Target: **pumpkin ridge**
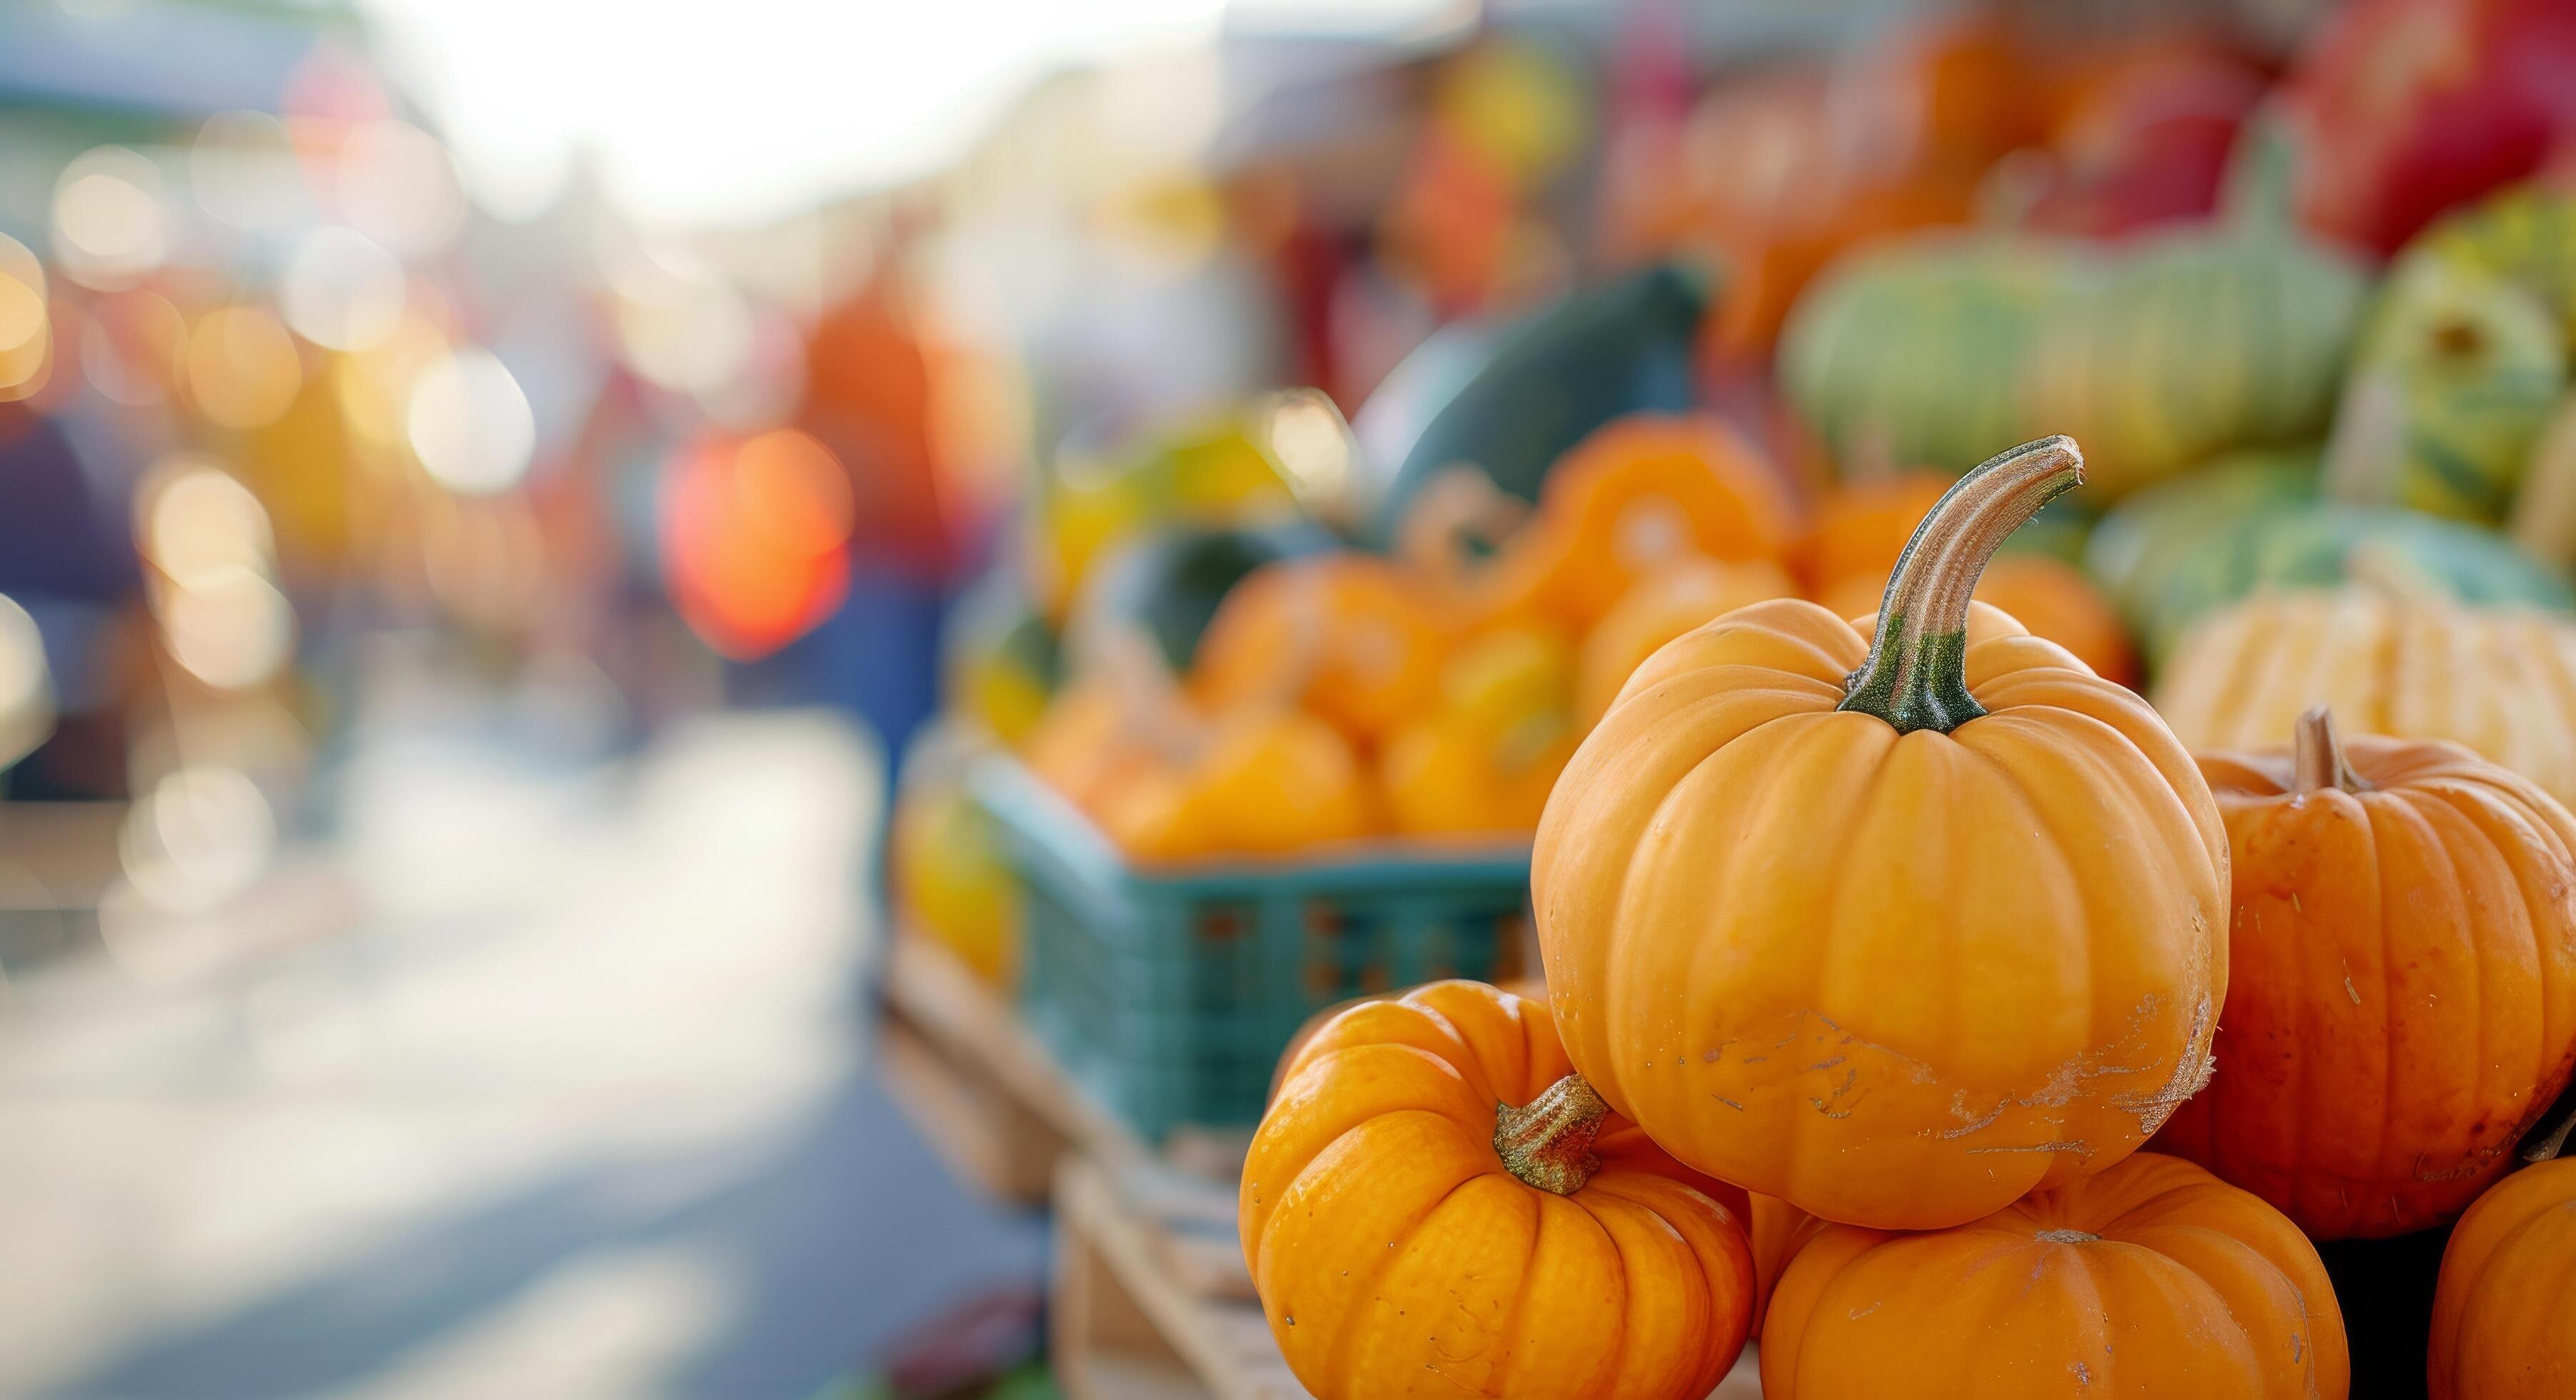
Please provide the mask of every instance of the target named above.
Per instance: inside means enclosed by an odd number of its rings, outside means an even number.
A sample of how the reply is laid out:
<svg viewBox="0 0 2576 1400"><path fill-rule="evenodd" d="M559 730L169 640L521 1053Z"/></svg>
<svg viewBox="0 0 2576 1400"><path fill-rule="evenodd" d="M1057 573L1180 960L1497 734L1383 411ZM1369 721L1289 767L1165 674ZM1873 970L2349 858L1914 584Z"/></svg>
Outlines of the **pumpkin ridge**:
<svg viewBox="0 0 2576 1400"><path fill-rule="evenodd" d="M1382 1258L1374 1258L1357 1280L1347 1285L1357 1297L1375 1297L1383 1286L1386 1273L1406 1252L1405 1248L1429 1220L1461 1190L1491 1172L1474 1170L1437 1195L1420 1213L1395 1234ZM1328 1374L1346 1378L1352 1368L1353 1354L1365 1338L1366 1329L1348 1324L1347 1320L1330 1353ZM1401 1110L1381 1117L1390 1118L1429 1110ZM1444 1123L1452 1122L1443 1115L1430 1114Z"/></svg>

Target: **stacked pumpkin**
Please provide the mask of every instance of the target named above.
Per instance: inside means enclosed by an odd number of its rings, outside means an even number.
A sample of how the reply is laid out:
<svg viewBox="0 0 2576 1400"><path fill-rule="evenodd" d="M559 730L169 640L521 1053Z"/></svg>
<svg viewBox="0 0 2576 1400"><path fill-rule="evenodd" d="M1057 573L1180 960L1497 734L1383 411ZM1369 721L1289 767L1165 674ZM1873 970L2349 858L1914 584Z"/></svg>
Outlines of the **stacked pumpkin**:
<svg viewBox="0 0 2576 1400"><path fill-rule="evenodd" d="M1452 983L1344 1012L1296 1050L1250 1154L1239 1223L1272 1329L1299 1376L1322 1397L1411 1394L1702 1395L1758 1329L1766 1396L2344 1395L2350 1382L2341 1314L2310 1237L2392 1233L2453 1219L2514 1164L2513 1147L2565 1084L2576 1047L2576 820L2537 784L2447 743L2337 734L2321 712L2262 754L2193 756L2145 701L1973 594L2005 536L2082 475L2074 443L2054 437L1991 458L1931 505L1894 568L1877 617L1850 622L1803 599L1758 601L1681 635L1637 668L1562 774L1540 824L1532 877L1549 1004ZM2576 1184L2553 1170L2511 1178L2461 1227L2437 1325L2435 1385L2462 1396L2558 1394L2494 1379L2576 1366L2565 1332L2513 1285L2576 1231Z"/></svg>
<svg viewBox="0 0 2576 1400"><path fill-rule="evenodd" d="M1913 521L1949 484L1934 473L1894 474L1827 493L1805 523L1775 468L1715 417L1637 414L1611 420L1557 460L1531 507L1497 492L1480 473L1462 470L1425 482L1412 499L1391 555L1310 546L1311 537L1212 540L1246 565L1222 583L1202 630L1175 647L1132 624L1154 604L1093 608L1092 668L1060 694L1022 742L1030 765L1086 810L1133 859L1157 863L1232 854L1271 855L1374 835L1509 836L1531 833L1562 768L1639 664L1664 643L1738 606L1802 593L1847 616L1872 611ZM2031 551L1998 559L1978 587L2114 680L2133 684L2137 668L2122 626L2079 570L2062 559ZM1169 594L1198 569L1184 561L1147 574L1152 583L1120 588L1121 561L1110 566L1109 593Z"/></svg>

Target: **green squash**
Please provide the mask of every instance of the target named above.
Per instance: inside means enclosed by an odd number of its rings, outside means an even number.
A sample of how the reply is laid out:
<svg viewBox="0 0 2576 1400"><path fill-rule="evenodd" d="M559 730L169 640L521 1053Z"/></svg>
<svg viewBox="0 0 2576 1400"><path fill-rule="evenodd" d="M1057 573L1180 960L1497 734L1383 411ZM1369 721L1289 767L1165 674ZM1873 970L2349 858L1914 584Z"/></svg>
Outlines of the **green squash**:
<svg viewBox="0 0 2576 1400"><path fill-rule="evenodd" d="M2403 254L2374 308L2327 455L2329 490L2338 500L2395 505L2490 524L2506 518L2542 429L2569 379L2564 269L2505 266L2478 237L2485 219L2531 206L2530 194L2508 195L2503 212L2477 208L2444 223ZM2537 221L2518 216L2508 222L2520 227ZM2576 260L2576 241L2561 252Z"/></svg>
<svg viewBox="0 0 2576 1400"><path fill-rule="evenodd" d="M2322 501L2271 505L2214 525L2164 567L2153 588L2134 598L2136 632L2152 665L2161 661L2195 621L2260 589L2332 586L2357 577L2394 577L2408 584L2479 604L2523 604L2563 611L2576 609L2576 596L2564 576L2521 553L2500 535L2477 526L2400 509L2363 507Z"/></svg>
<svg viewBox="0 0 2576 1400"><path fill-rule="evenodd" d="M2082 277L2081 260L2068 245L2048 240L1964 235L1952 232L1918 235L1836 263L1798 300L1782 336L1777 367L1782 388L1803 418L1820 431L1839 461L1874 460L1956 473L1978 464L2002 445L2038 437L2020 400L2020 379L2048 317L2064 306Z"/></svg>
<svg viewBox="0 0 2576 1400"><path fill-rule="evenodd" d="M2278 505L2314 501L2319 494L2316 450L2310 448L2234 453L2197 470L2137 491L2103 516L2089 539L2083 563L2133 630L2141 626L2148 600L2161 593L2176 567L2212 531L2246 515Z"/></svg>
<svg viewBox="0 0 2576 1400"><path fill-rule="evenodd" d="M2310 443L2323 435L2362 317L2370 280L2359 264L2298 234L2287 213L2289 143L2269 127L2241 144L2223 220L2106 245L2017 234L1936 233L1877 244L1830 267L1795 307L1782 341L1778 377L1791 403L1840 457L1964 471L2003 445L2059 432L2075 436L2087 458L2085 498L2102 504L2231 450Z"/></svg>
<svg viewBox="0 0 2576 1400"><path fill-rule="evenodd" d="M1402 454L1372 515L1369 536L1380 548L1392 544L1414 496L1446 467L1472 463L1506 494L1532 502L1555 461L1604 422L1630 412L1682 412L1695 404L1694 350L1710 292L1705 278L1686 267L1663 264L1575 294L1494 337L1489 360L1461 383L1454 374L1390 375L1390 383L1432 391L1456 389L1436 411L1371 404L1362 409L1362 436L1379 455L1393 455L1399 446L1375 430L1379 420L1420 418L1424 427L1401 447Z"/></svg>

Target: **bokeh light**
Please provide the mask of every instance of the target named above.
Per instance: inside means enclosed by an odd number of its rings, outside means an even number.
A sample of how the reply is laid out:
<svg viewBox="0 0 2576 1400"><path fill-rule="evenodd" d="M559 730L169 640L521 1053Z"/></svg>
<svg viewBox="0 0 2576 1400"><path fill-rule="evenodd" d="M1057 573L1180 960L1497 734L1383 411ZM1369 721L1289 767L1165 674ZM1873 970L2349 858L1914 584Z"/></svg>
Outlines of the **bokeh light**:
<svg viewBox="0 0 2576 1400"><path fill-rule="evenodd" d="M291 405L303 381L300 357L287 328L264 308L237 305L212 312L201 319L189 336L186 358L188 384L197 408L210 420L227 428L252 428L274 421Z"/></svg>
<svg viewBox="0 0 2576 1400"><path fill-rule="evenodd" d="M406 416L408 441L425 471L443 486L465 494L485 494L509 489L526 474L535 452L536 430L530 403L514 375L491 351L469 345L429 365L411 391Z"/></svg>
<svg viewBox="0 0 2576 1400"><path fill-rule="evenodd" d="M159 611L170 655L187 672L217 690L242 690L262 684L276 677L292 654L295 630L292 606L272 583L253 571L237 567L184 586L173 587L160 596Z"/></svg>
<svg viewBox="0 0 2576 1400"><path fill-rule="evenodd" d="M127 287L163 263L168 254L169 227L162 201L162 178L158 167L145 157L122 147L104 146L87 151L67 164L56 182L51 212L55 255L66 275L77 283L99 289Z"/></svg>
<svg viewBox="0 0 2576 1400"><path fill-rule="evenodd" d="M462 225L467 207L449 154L436 139L416 126L395 119L366 122L348 133L339 156L337 188L340 212L350 225L401 256L419 257L437 253L453 242Z"/></svg>
<svg viewBox="0 0 2576 1400"><path fill-rule="evenodd" d="M1334 404L1319 391L1301 390L1280 394L1269 418L1270 448L1299 497L1326 502L1339 497L1349 487L1355 451L1349 427Z"/></svg>
<svg viewBox="0 0 2576 1400"><path fill-rule="evenodd" d="M222 765L200 764L182 768L161 778L133 807L120 833L120 858L127 881L146 904L169 913L198 913L226 904L248 890L267 866L276 844L275 816L265 796L246 774Z"/></svg>
<svg viewBox="0 0 2576 1400"><path fill-rule="evenodd" d="M46 278L41 262L23 245L0 233L0 403L23 398L42 387L50 357L52 337Z"/></svg>
<svg viewBox="0 0 2576 1400"><path fill-rule="evenodd" d="M405 307L407 286L402 264L380 245L354 230L331 225L312 232L297 247L285 270L280 299L287 324L298 334L322 347L342 351L360 351L382 342L400 325Z"/></svg>
<svg viewBox="0 0 2576 1400"><path fill-rule="evenodd" d="M216 220L241 230L263 232L288 227L307 212L305 189L296 161L290 134L283 121L269 113L237 110L217 113L203 123L189 153L189 179L197 204Z"/></svg>
<svg viewBox="0 0 2576 1400"><path fill-rule="evenodd" d="M762 656L805 632L840 602L848 586L847 542L855 517L855 500L846 468L828 449L807 434L782 428L741 442L717 438L700 443L676 460L661 499L662 533L674 599L691 628L720 653L739 658Z"/></svg>
<svg viewBox="0 0 2576 1400"><path fill-rule="evenodd" d="M264 571L270 566L273 549L270 520L256 497L233 477L206 460L181 456L158 465L137 496L142 505L138 544L149 562L181 589L203 587L233 571Z"/></svg>
<svg viewBox="0 0 2576 1400"><path fill-rule="evenodd" d="M629 249L610 257L609 274L616 300L615 321L622 355L638 374L656 384L683 393L716 393L739 375L755 350L755 321L741 294L697 260L672 249Z"/></svg>

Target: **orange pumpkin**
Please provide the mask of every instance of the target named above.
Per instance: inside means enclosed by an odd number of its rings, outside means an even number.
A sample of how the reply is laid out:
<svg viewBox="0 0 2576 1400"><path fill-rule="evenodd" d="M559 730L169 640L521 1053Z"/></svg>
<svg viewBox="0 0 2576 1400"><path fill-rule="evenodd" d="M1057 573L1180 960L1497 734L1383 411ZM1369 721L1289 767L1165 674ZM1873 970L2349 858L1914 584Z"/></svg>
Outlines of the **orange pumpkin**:
<svg viewBox="0 0 2576 1400"><path fill-rule="evenodd" d="M1383 748L1380 777L1385 809L1395 830L1425 835L1525 835L1534 830L1555 783L1582 736L1571 706L1573 652L1559 635L1542 628L1504 628L1463 645L1444 670L1442 706L1396 733Z"/></svg>
<svg viewBox="0 0 2576 1400"><path fill-rule="evenodd" d="M1523 622L1545 621L1583 634L1641 579L1697 554L1727 560L1778 559L1793 539L1794 508L1780 477L1753 447L1712 415L1668 416L1638 414L1616 419L1584 439L1549 471L1533 518L1471 582L1486 617Z"/></svg>
<svg viewBox="0 0 2576 1400"><path fill-rule="evenodd" d="M1989 564L1973 595L2009 614L2037 636L2059 643L2103 678L2134 687L2140 679L2137 653L2115 610L2084 571L2050 556L2023 553L2001 555ZM1884 588L1884 574L1871 578L1851 578L1816 595L1819 602L1846 618L1874 611Z"/></svg>
<svg viewBox="0 0 2576 1400"><path fill-rule="evenodd" d="M1750 1196L1750 1235L1756 1286L1753 1320L1754 1335L1759 1336L1773 1291L1800 1249L1830 1224L1778 1198L1759 1194Z"/></svg>
<svg viewBox="0 0 2576 1400"><path fill-rule="evenodd" d="M2511 1148L2561 1090L2576 1059L2576 819L2528 780L2452 744L2361 735L2340 744L2322 706L2299 720L2294 747L2258 755L2216 754L2199 759L2229 831L2233 855L2230 990L2215 1048L2223 1073L2173 1117L2158 1146L2197 1161L2279 1207L2316 1239L2403 1234L2449 1221L2511 1165Z"/></svg>
<svg viewBox="0 0 2576 1400"><path fill-rule="evenodd" d="M1473 982L1442 982L1343 1012L1298 1049L1248 1152L1240 1194L1240 1236L1272 1333L1296 1376L1317 1396L1619 1396L1634 1400L1699 1400L1731 1367L1747 1335L1753 1280L1740 1192L1685 1170L1573 1078L1544 1004Z"/></svg>
<svg viewBox="0 0 2576 1400"><path fill-rule="evenodd" d="M1180 756L1133 774L1096 799L1099 818L1112 839L1137 861L1168 863L1223 854L1281 855L1314 845L1360 838L1375 829L1375 813L1365 773L1347 739L1332 726L1301 710L1265 708L1222 717Z"/></svg>
<svg viewBox="0 0 2576 1400"><path fill-rule="evenodd" d="M2560 1400L2576 1392L2576 1158L2545 1159L2497 1182L2462 1216L2445 1247L2431 1323L2428 1362L2429 1400Z"/></svg>
<svg viewBox="0 0 2576 1400"><path fill-rule="evenodd" d="M1582 642L1577 672L1575 713L1587 726L1604 713L1635 667L1668 641L1735 608L1766 599L1793 595L1795 589L1787 574L1771 561L1724 562L1694 557L1641 580L1599 622Z"/></svg>
<svg viewBox="0 0 2576 1400"><path fill-rule="evenodd" d="M1941 1229L2110 1166L2135 1149L2203 1082L2226 974L2226 833L2192 760L2145 702L1968 595L2000 539L2082 473L2074 443L2054 437L2011 450L1974 469L1924 521L1897 572L1873 634L1799 599L1743 608L1666 646L1641 667L1557 783L1533 851L1534 905L1548 980L1570 1056L1602 1096L1688 1165L1831 1219L1888 1228Z"/></svg>
<svg viewBox="0 0 2576 1400"><path fill-rule="evenodd" d="M1190 686L1194 698L1212 711L1268 700L1299 703L1363 741L1374 740L1431 707L1451 631L1426 586L1398 564L1375 556L1341 553L1286 560L1259 568L1228 592L1197 647Z"/></svg>
<svg viewBox="0 0 2576 1400"><path fill-rule="evenodd" d="M2346 1336L2330 1281L2311 1243L2270 1206L2181 1159L2147 1152L2080 1181L2040 1192L1972 1223L1935 1233L1902 1235L1845 1225L1826 1225L1797 1253L1771 1298L1759 1351L1765 1400L2071 1397L2129 1400L2218 1397L2234 1400L2342 1400L2351 1382Z"/></svg>

